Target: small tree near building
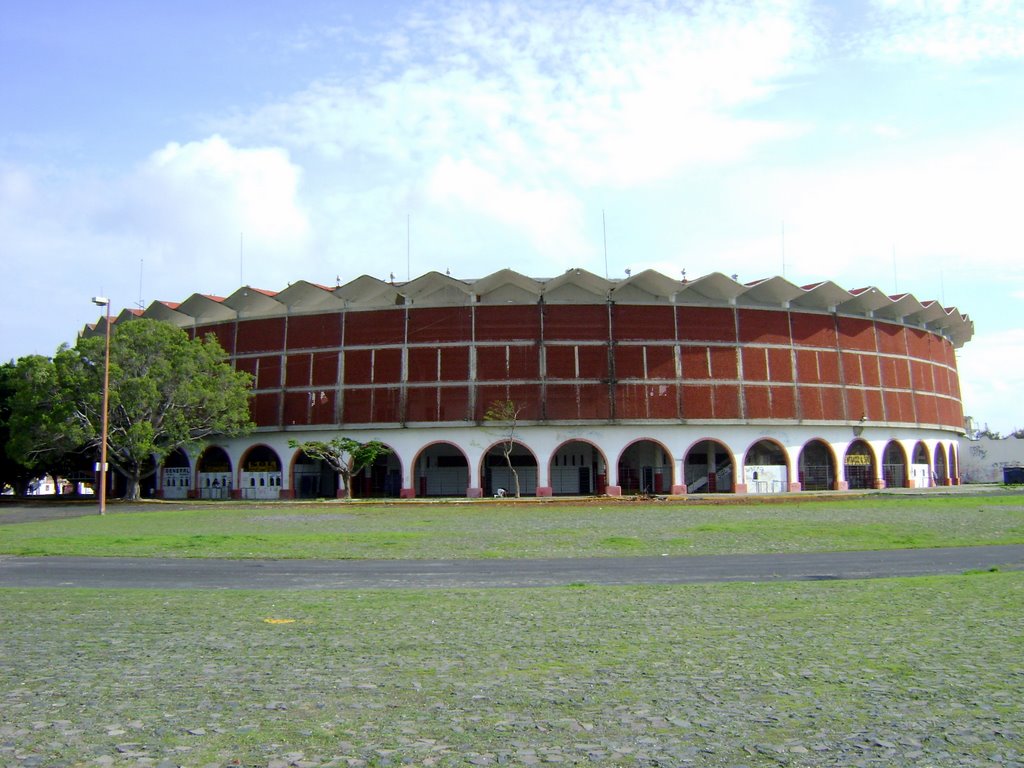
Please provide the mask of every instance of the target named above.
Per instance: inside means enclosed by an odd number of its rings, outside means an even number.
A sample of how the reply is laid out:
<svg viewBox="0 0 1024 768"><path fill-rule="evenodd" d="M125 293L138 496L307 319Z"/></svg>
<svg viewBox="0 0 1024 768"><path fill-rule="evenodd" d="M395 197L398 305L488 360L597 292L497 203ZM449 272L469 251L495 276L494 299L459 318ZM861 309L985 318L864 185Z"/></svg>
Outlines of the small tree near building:
<svg viewBox="0 0 1024 768"><path fill-rule="evenodd" d="M504 425L502 449L507 466L513 478L515 494L515 498L520 498L521 494L518 472L513 465L511 457L515 444L515 433L521 408L513 400L494 400L485 413L484 418L487 422Z"/></svg>
<svg viewBox="0 0 1024 768"><path fill-rule="evenodd" d="M375 463L378 458L390 454L391 450L381 442L374 440L363 443L347 437L339 437L326 441L310 441L300 442L290 439L289 446L293 449L299 449L310 458L324 462L338 474L341 480L346 498L352 498L352 480L359 472Z"/></svg>

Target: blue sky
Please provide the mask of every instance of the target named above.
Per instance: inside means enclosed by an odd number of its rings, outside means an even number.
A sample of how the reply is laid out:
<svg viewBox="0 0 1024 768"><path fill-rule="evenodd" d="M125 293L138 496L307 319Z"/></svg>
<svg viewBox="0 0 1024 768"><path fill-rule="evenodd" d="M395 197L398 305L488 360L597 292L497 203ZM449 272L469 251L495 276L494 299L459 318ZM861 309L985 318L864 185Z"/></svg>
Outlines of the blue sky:
<svg viewBox="0 0 1024 768"><path fill-rule="evenodd" d="M194 292L228 295L243 283L276 291L299 278L330 285L365 274L402 279L435 269L468 279L505 267L539 278L579 266L604 275L604 216L610 277L648 268L694 277L717 270L748 281L780 274L799 285L830 279L849 289L872 285L957 307L975 321L975 337L959 354L965 413L999 431L1024 427L1024 232L1021 190L1024 177L1024 2L887 0L860 2L474 2L94 3L10 0L0 24L0 248L9 302L0 325L3 359L53 351L98 316L89 296L107 293L117 310L156 300L182 301Z"/></svg>

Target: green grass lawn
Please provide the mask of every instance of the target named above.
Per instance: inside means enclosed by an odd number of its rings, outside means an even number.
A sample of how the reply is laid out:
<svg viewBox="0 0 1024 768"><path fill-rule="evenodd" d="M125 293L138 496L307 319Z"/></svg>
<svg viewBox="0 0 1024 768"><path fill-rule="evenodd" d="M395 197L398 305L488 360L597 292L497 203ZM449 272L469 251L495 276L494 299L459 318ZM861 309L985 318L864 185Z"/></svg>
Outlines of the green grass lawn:
<svg viewBox="0 0 1024 768"><path fill-rule="evenodd" d="M513 765L678 766L1015 765L1024 760L1024 572L989 572L913 579L714 585L472 590L244 591L0 589L0 766L300 766L368 768ZM866 499L722 505L609 502L578 504L152 504L100 516L0 525L0 552L13 554L353 558L552 557L869 549L1023 542L1024 497L872 497Z"/></svg>
<svg viewBox="0 0 1024 768"><path fill-rule="evenodd" d="M498 590L317 592L0 590L0 765L80 765L117 765L266 766L279 759L310 766L438 766L568 764L619 766L1016 765L1024 751L1024 573L987 573L959 576L839 582Z"/></svg>
<svg viewBox="0 0 1024 768"><path fill-rule="evenodd" d="M595 502L534 504L439 503L433 504L348 504L335 502L259 505L231 504L153 505L126 514L113 505L107 515L0 526L0 553L26 555L145 556L248 558L523 558L827 551L1024 543L1024 495L983 498L903 496L805 502L733 504Z"/></svg>

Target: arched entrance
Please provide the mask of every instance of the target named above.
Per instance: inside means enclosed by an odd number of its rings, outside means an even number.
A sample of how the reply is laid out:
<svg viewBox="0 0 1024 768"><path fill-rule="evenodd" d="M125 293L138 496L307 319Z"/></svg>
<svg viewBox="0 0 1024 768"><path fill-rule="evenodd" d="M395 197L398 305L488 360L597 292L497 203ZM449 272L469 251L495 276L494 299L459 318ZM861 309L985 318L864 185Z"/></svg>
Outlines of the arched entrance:
<svg viewBox="0 0 1024 768"><path fill-rule="evenodd" d="M670 493L673 485L673 459L664 446L652 440L640 440L627 446L620 456L618 464L618 481L623 494L655 494Z"/></svg>
<svg viewBox="0 0 1024 768"><path fill-rule="evenodd" d="M312 458L302 451L297 451L293 461L291 486L295 498L301 499L320 498L334 498L338 496L339 483L338 474L323 460Z"/></svg>
<svg viewBox="0 0 1024 768"><path fill-rule="evenodd" d="M733 487L734 468L731 456L727 448L721 443L711 440L702 440L690 448L686 455L684 463L684 475L688 493L727 493L732 491Z"/></svg>
<svg viewBox="0 0 1024 768"><path fill-rule="evenodd" d="M500 442L489 449L483 458L483 495L488 496L514 496L516 492L516 479L518 477L519 496L535 496L537 492L537 459L530 450L518 442L513 443L507 461L505 455L506 443ZM515 471L514 476L509 467L509 461Z"/></svg>
<svg viewBox="0 0 1024 768"><path fill-rule="evenodd" d="M552 456L549 467L549 475L553 495L585 495L604 494L608 483L606 459L597 447L586 441L575 440L562 444Z"/></svg>
<svg viewBox="0 0 1024 768"><path fill-rule="evenodd" d="M869 445L864 440L857 440L850 444L846 452L844 460L844 470L849 490L875 488L875 462L874 455Z"/></svg>
<svg viewBox="0 0 1024 768"><path fill-rule="evenodd" d="M233 473L230 459L224 449L217 446L211 446L204 451L197 462L197 474L198 496L203 499L230 499L233 488Z"/></svg>
<svg viewBox="0 0 1024 768"><path fill-rule="evenodd" d="M910 469L910 487L919 488L927 488L931 486L933 478L929 453L926 445L922 441L918 441L915 445L912 454Z"/></svg>
<svg viewBox="0 0 1024 768"><path fill-rule="evenodd" d="M959 481L958 458L954 444L950 443L948 446L949 462L948 462L950 481L952 485L959 485Z"/></svg>
<svg viewBox="0 0 1024 768"><path fill-rule="evenodd" d="M942 486L949 485L949 474L946 453L941 442L936 445L934 452L934 471L936 484Z"/></svg>
<svg viewBox="0 0 1024 768"><path fill-rule="evenodd" d="M241 497L245 499L279 499L282 483L281 461L274 450L264 445L256 445L248 452L243 460L240 481Z"/></svg>
<svg viewBox="0 0 1024 768"><path fill-rule="evenodd" d="M187 455L184 450L179 448L168 454L163 463L161 475L161 499L188 499L191 488L191 466Z"/></svg>
<svg viewBox="0 0 1024 768"><path fill-rule="evenodd" d="M747 450L744 460L744 481L748 493L755 494L781 493L787 491L789 486L789 477L788 462L783 448L773 441L764 439L754 444Z"/></svg>
<svg viewBox="0 0 1024 768"><path fill-rule="evenodd" d="M394 451L378 457L372 465L365 467L352 478L353 497L360 498L391 498L400 496L402 487L402 470L400 460Z"/></svg>
<svg viewBox="0 0 1024 768"><path fill-rule="evenodd" d="M805 444L800 453L798 461L798 475L802 490L808 491L834 490L836 485L835 459L831 449L824 441L816 439Z"/></svg>
<svg viewBox="0 0 1024 768"><path fill-rule="evenodd" d="M906 456L905 451L898 441L892 440L885 447L882 458L883 480L886 488L900 488L909 487Z"/></svg>
<svg viewBox="0 0 1024 768"><path fill-rule="evenodd" d="M468 462L463 452L451 443L435 443L424 448L417 457L414 463L414 487L416 495L423 497L466 496L470 486Z"/></svg>

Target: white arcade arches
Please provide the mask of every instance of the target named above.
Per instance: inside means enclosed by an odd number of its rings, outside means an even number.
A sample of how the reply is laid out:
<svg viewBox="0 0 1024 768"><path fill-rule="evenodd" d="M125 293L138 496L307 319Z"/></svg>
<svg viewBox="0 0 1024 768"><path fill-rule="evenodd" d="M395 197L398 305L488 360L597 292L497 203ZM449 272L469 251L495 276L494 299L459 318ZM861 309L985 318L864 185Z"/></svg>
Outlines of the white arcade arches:
<svg viewBox="0 0 1024 768"><path fill-rule="evenodd" d="M728 493L732 491L734 483L734 461L728 448L721 442L711 439L705 439L697 442L687 451L684 463L684 481L686 485L687 493Z"/></svg>
<svg viewBox="0 0 1024 768"><path fill-rule="evenodd" d="M561 445L554 451L549 464L549 477L553 495L599 495L604 494L608 485L608 467L606 458L599 448L591 442L582 440L571 440Z"/></svg>

